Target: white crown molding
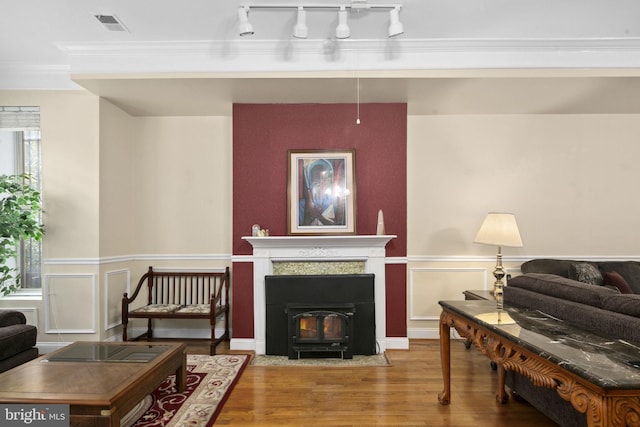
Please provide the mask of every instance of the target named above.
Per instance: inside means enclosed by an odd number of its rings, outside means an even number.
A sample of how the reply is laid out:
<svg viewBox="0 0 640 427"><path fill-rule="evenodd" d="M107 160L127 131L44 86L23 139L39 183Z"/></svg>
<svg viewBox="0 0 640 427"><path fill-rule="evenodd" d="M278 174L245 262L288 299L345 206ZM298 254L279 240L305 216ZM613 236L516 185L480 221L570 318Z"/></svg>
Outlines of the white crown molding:
<svg viewBox="0 0 640 427"><path fill-rule="evenodd" d="M39 65L23 63L16 63L0 62L0 90L46 90L50 89L59 90L78 90L82 88L70 79L70 65Z"/></svg>
<svg viewBox="0 0 640 427"><path fill-rule="evenodd" d="M154 42L57 43L56 47L67 56L68 64L35 65L31 63L0 62L0 90L28 89L79 90L79 86L71 80L71 74L164 73L202 73L337 72L359 73L373 71L500 69L592 69L614 68L627 69L640 68L640 38L631 38L485 39L445 38L439 39L337 39L239 40L201 40Z"/></svg>
<svg viewBox="0 0 640 427"><path fill-rule="evenodd" d="M376 70L498 68L604 68L640 68L640 38L537 39L461 39L450 39L320 40L256 40L145 42L107 43L58 43L57 47L69 56L72 73L237 72L244 72L366 70Z"/></svg>

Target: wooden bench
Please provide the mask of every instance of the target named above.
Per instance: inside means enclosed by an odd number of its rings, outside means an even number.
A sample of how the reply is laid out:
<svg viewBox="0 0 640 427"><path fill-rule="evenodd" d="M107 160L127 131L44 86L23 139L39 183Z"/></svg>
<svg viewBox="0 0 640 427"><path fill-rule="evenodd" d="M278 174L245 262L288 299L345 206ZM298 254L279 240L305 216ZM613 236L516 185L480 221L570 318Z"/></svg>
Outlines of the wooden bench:
<svg viewBox="0 0 640 427"><path fill-rule="evenodd" d="M131 340L135 341L146 337L147 341L153 339L153 319L209 319L211 331L210 346L210 354L215 355L217 345L224 340L229 341L229 293L230 279L229 266L222 272L158 272L149 267L148 272L141 277L131 297L125 292L122 301L122 320L123 330L122 335L123 341L128 341L127 330L129 319L142 318L147 319L147 331ZM147 289L147 297L146 304L137 308L130 308L145 284ZM224 319L224 333L217 337L215 335L215 326L218 319Z"/></svg>

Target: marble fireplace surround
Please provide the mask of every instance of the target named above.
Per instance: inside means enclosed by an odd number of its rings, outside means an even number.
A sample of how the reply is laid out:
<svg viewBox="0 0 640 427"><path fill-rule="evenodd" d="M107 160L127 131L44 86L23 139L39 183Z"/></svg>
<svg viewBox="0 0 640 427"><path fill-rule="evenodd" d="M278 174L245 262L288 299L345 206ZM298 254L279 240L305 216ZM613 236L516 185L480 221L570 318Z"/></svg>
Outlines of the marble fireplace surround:
<svg viewBox="0 0 640 427"><path fill-rule="evenodd" d="M328 261L351 262L364 262L364 273L375 275L374 289L375 309L376 337L379 352L383 353L386 349L386 294L385 269L386 245L396 235L361 235L327 236L291 236L245 237L241 238L251 243L253 249L254 337L256 354L263 355L266 351L266 325L265 276L273 274L273 264L281 262L324 262Z"/></svg>

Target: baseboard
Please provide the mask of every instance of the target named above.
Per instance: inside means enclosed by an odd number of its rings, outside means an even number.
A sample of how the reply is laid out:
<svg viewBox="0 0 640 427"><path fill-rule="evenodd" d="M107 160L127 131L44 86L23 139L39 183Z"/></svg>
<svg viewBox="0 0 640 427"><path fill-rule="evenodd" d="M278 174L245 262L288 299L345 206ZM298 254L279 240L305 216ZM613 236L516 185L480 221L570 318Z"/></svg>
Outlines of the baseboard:
<svg viewBox="0 0 640 427"><path fill-rule="evenodd" d="M439 329L435 328L408 328L408 339L439 339ZM461 339L460 335L454 330L456 329L451 328L451 335L450 335L452 339Z"/></svg>
<svg viewBox="0 0 640 427"><path fill-rule="evenodd" d="M44 355L60 349L69 345L74 342L37 342L36 346L38 349L40 355Z"/></svg>
<svg viewBox="0 0 640 427"><path fill-rule="evenodd" d="M232 338L230 342L230 350L251 351L255 351L255 339L251 338Z"/></svg>
<svg viewBox="0 0 640 427"><path fill-rule="evenodd" d="M397 349L408 350L409 348L409 338L407 337L387 337L385 341L386 343L386 349Z"/></svg>

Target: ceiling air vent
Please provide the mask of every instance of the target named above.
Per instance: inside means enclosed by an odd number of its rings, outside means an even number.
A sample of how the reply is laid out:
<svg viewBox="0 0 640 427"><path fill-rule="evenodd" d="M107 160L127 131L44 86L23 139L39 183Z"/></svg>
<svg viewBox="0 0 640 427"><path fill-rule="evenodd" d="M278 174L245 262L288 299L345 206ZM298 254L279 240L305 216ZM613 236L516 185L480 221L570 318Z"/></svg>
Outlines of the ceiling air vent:
<svg viewBox="0 0 640 427"><path fill-rule="evenodd" d="M112 31L127 31L126 27L120 22L118 18L114 15L97 14L95 16L98 20L107 30Z"/></svg>

